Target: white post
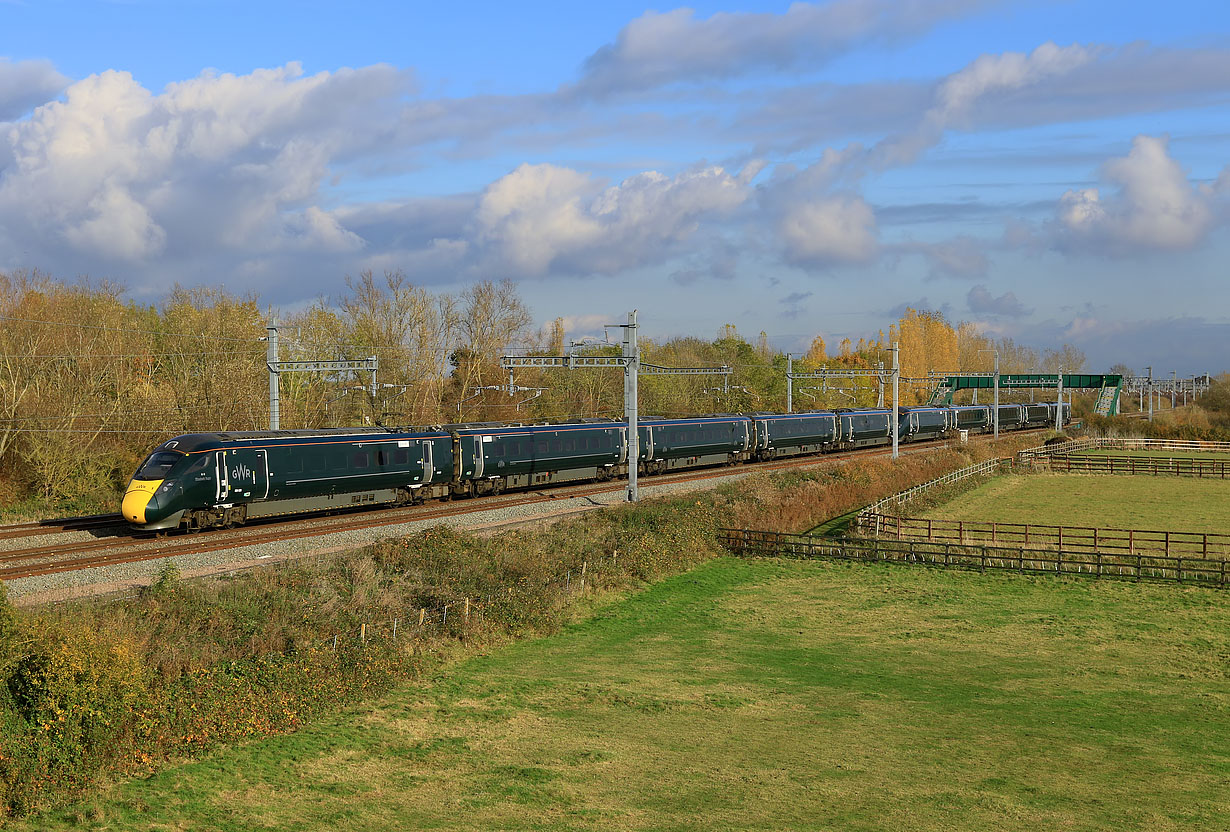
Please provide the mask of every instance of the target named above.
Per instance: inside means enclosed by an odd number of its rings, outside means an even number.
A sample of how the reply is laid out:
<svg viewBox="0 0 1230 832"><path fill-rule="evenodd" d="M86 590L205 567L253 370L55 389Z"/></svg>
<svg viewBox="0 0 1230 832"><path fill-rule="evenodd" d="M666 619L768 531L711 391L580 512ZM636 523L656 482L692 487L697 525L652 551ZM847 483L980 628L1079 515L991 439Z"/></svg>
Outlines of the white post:
<svg viewBox="0 0 1230 832"><path fill-rule="evenodd" d="M625 416L627 423L628 443L628 479L627 498L631 503L638 500L637 482L639 459L638 397L637 378L639 351L637 343L636 322L637 311L633 310L629 315L629 321L625 329L625 337L623 343L623 356L628 359L625 369Z"/></svg>
<svg viewBox="0 0 1230 832"><path fill-rule="evenodd" d="M278 328L276 319L271 319L267 326L267 360L269 371L270 430L280 430L280 403L279 374L277 367L279 361Z"/></svg>

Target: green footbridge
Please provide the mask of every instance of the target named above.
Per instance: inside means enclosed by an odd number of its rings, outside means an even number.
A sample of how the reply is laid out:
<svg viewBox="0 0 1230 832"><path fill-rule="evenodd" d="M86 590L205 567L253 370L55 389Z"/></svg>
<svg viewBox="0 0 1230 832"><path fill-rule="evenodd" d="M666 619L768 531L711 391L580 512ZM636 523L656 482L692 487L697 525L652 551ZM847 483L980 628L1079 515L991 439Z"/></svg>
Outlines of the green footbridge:
<svg viewBox="0 0 1230 832"><path fill-rule="evenodd" d="M1106 416L1118 414L1123 377L1116 374L1066 374L1062 375L1062 389L1067 390L1100 390L1094 412ZM993 374L954 374L937 377L938 384L929 399L932 406L952 405L954 393L964 389L981 390L992 390L995 386ZM999 384L1000 390L1043 389L1057 389L1060 381L1060 374L1001 374Z"/></svg>

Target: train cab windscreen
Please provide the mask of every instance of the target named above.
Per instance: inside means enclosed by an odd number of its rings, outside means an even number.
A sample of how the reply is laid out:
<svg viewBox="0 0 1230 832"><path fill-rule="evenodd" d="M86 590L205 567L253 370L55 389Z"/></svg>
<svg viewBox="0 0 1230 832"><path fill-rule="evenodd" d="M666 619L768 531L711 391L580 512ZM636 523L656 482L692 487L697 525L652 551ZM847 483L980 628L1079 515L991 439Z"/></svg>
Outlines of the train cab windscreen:
<svg viewBox="0 0 1230 832"><path fill-rule="evenodd" d="M182 454L164 451L160 451L152 454L145 460L134 475L134 479L141 480L158 480L165 479L170 470L183 456Z"/></svg>

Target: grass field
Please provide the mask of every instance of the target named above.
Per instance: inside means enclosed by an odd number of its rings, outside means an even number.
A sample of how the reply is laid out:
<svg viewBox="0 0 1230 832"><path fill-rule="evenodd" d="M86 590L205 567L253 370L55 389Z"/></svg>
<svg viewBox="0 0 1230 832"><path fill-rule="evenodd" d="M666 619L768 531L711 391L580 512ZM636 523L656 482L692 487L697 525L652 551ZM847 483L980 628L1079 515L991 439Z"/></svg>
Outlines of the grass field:
<svg viewBox="0 0 1230 832"><path fill-rule="evenodd" d="M1154 530L1219 532L1230 532L1230 481L1157 476L1104 476L1073 474L1032 474L998 476L940 506L919 511L919 515L936 519Z"/></svg>
<svg viewBox="0 0 1230 832"><path fill-rule="evenodd" d="M582 830L838 829L849 830L1225 829L1230 821L1230 690L1226 662L1230 641L1225 593L1207 589L969 574L895 567L722 559L605 606L555 636L494 650L385 699L290 736L266 739L166 769L148 780L123 783L91 802L16 825L17 829Z"/></svg>

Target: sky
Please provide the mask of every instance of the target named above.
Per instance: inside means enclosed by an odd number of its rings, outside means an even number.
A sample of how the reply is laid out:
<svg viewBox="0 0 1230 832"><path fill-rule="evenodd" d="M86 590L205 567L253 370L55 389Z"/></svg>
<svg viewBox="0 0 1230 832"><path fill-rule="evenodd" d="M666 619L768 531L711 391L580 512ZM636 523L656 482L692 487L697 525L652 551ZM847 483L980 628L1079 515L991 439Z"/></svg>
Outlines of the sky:
<svg viewBox="0 0 1230 832"><path fill-rule="evenodd" d="M0 0L0 272L33 268L63 279L111 279L139 303L157 303L173 285L222 285L290 312L344 294L346 275L397 270L432 291L456 292L479 280L513 279L539 324L562 316L571 337L592 334L637 308L643 336L714 336L726 322L783 350L803 351L816 334L830 343L885 331L906 307L928 309L1043 350L1069 343L1084 349L1092 372L1118 364L1186 375L1230 369L1230 9L1224 1L898 0L670 5L545 3L275 2Z"/></svg>

